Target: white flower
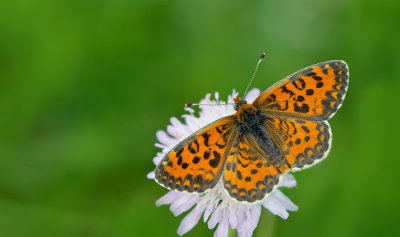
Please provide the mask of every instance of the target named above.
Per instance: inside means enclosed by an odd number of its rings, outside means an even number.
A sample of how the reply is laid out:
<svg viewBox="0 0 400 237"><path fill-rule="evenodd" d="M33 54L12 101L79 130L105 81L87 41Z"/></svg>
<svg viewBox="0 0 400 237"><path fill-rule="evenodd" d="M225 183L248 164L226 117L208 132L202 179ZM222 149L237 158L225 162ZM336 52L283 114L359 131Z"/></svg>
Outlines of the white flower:
<svg viewBox="0 0 400 237"><path fill-rule="evenodd" d="M208 222L208 226L211 230L218 224L214 236L223 237L227 236L229 225L232 229L236 229L239 237L244 237L251 236L258 223L261 212L261 205L274 214L286 219L289 215L287 211L295 211L299 208L277 188L284 187L290 188L296 186L296 181L291 174L285 173L280 180L276 188L263 201L253 204L241 203L229 197L224 190L221 180L216 186L205 194L199 194L185 193L174 191L170 191L155 202L157 206L162 205L170 205L170 209L175 216L177 216L193 208L182 221L178 229L178 234L182 235L191 230L199 221L203 215L204 222ZM222 117L236 113L232 106L200 106L199 117L193 116L194 110L190 108L184 108L189 114L182 115L186 123L181 123L176 117L171 117L171 124L167 128L167 132L163 131L158 131L156 135L160 143L154 144L158 147L162 149L153 160L156 166L160 161L175 145L200 128ZM205 99L200 100L200 104L211 104L224 103L224 101L220 101L218 91L215 94L215 100L211 100L211 94L207 94ZM253 89L247 95L245 99L250 104L261 92L257 89ZM228 96L228 103L234 103L233 99L238 95L234 89L232 95ZM154 172L148 173L148 178L154 179Z"/></svg>

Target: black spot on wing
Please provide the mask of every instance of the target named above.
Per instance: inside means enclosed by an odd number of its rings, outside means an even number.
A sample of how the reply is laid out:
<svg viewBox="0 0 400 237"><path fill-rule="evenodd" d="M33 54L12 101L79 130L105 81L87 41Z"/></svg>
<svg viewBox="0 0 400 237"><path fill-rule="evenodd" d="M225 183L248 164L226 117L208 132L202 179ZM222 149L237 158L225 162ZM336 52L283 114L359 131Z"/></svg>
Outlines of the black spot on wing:
<svg viewBox="0 0 400 237"><path fill-rule="evenodd" d="M311 132L310 131L309 128L303 125L301 126L302 130L303 130L307 133Z"/></svg>
<svg viewBox="0 0 400 237"><path fill-rule="evenodd" d="M239 180L242 180L242 175L240 171L238 170L237 169L236 173Z"/></svg>
<svg viewBox="0 0 400 237"><path fill-rule="evenodd" d="M216 126L216 129L219 134L223 133L223 130L220 130L224 128L222 126L218 126L217 128Z"/></svg>
<svg viewBox="0 0 400 237"><path fill-rule="evenodd" d="M184 149L185 148L182 148L177 151L176 152L176 157L180 157Z"/></svg>
<svg viewBox="0 0 400 237"><path fill-rule="evenodd" d="M303 79L299 79L297 80L292 82L292 83L294 86L295 87L299 90L303 90L305 87L305 81Z"/></svg>
<svg viewBox="0 0 400 237"><path fill-rule="evenodd" d="M303 96L299 95L295 98L293 99L298 102L302 102L306 100L305 99Z"/></svg>
<svg viewBox="0 0 400 237"><path fill-rule="evenodd" d="M208 148L210 146L209 141L209 137L211 136L207 133L204 133L205 134L202 134L203 139L204 137L204 143Z"/></svg>
<svg viewBox="0 0 400 237"><path fill-rule="evenodd" d="M308 104L303 103L301 107L299 107L297 103L294 103L294 110L297 112L303 113L307 113L309 112L309 108Z"/></svg>
<svg viewBox="0 0 400 237"><path fill-rule="evenodd" d="M204 159L207 160L210 158L211 153L208 151L204 151L203 156Z"/></svg>
<svg viewBox="0 0 400 237"><path fill-rule="evenodd" d="M313 76L313 79L317 81L322 81L322 78L318 76Z"/></svg>
<svg viewBox="0 0 400 237"><path fill-rule="evenodd" d="M307 89L306 91L306 95L308 95L309 96L314 94L314 90L312 89Z"/></svg>
<svg viewBox="0 0 400 237"><path fill-rule="evenodd" d="M201 158L197 156L195 156L192 160L192 161L194 164L198 164Z"/></svg>
<svg viewBox="0 0 400 237"><path fill-rule="evenodd" d="M199 150L199 145L197 141L198 140L194 140L191 144L190 142L189 149L189 150L192 154L196 154Z"/></svg>
<svg viewBox="0 0 400 237"><path fill-rule="evenodd" d="M190 165L187 163L183 163L181 167L184 169L185 169Z"/></svg>
<svg viewBox="0 0 400 237"><path fill-rule="evenodd" d="M285 93L289 94L290 96L291 97L295 95L296 94L292 91L288 89L287 88L286 86L282 86L282 92Z"/></svg>
<svg viewBox="0 0 400 237"><path fill-rule="evenodd" d="M217 168L219 164L221 159L221 155L218 152L214 151L213 150L214 159L211 159L209 162L210 166L214 168Z"/></svg>

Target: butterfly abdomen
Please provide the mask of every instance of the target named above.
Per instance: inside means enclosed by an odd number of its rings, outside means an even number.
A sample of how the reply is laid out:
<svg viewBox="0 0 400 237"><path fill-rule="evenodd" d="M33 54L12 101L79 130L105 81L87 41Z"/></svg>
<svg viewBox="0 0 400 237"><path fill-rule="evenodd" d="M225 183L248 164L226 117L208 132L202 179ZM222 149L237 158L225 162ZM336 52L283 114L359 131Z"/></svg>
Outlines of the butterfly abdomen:
<svg viewBox="0 0 400 237"><path fill-rule="evenodd" d="M246 134L250 134L258 145L264 152L266 155L266 157L260 157L268 163L276 165L281 164L284 159L282 155L279 151L275 144L274 144L270 135L267 131L264 126L265 121L267 117L261 113L255 106L246 104L241 107L236 114L237 116L236 123L239 128L239 136L240 138L246 135Z"/></svg>

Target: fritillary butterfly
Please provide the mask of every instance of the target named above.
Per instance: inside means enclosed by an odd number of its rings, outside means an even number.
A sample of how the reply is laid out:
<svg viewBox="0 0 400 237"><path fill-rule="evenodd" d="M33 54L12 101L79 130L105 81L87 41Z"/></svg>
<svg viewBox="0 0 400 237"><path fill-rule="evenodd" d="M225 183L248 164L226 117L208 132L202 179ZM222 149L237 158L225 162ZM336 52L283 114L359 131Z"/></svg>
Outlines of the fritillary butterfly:
<svg viewBox="0 0 400 237"><path fill-rule="evenodd" d="M342 104L348 87L348 66L344 61L334 60L313 65L303 69L281 80L259 95L252 104L248 104L245 100L238 97L235 98L235 114L220 119L202 128L188 137L172 149L161 161L155 171L155 180L161 185L172 190L196 193L203 193L213 188L222 179L223 185L229 196L238 201L252 203L263 199L272 191L279 181L280 177L286 172L299 170L312 166L325 158L330 150L331 142L331 130L327 121L335 114Z"/></svg>

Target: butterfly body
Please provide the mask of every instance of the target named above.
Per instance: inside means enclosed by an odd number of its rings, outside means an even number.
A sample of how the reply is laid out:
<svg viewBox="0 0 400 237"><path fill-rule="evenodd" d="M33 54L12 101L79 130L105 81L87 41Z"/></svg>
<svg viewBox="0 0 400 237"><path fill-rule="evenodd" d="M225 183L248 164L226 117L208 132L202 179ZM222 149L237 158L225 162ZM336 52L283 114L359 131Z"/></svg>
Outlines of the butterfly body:
<svg viewBox="0 0 400 237"><path fill-rule="evenodd" d="M274 189L283 173L290 170L294 171L306 168L319 162L325 158L329 151L331 144L331 131L327 120L332 117L342 104L348 85L348 70L346 62L336 60L317 64L306 68L283 79L259 95L251 105L239 97L235 98L235 114L220 119L200 129L182 141L167 154L155 170L155 180L163 186L173 190L197 193L205 193L220 181L230 197L241 202L254 203L263 199Z"/></svg>
<svg viewBox="0 0 400 237"><path fill-rule="evenodd" d="M269 119L267 115L263 114L259 108L252 104L243 103L243 100L238 97L235 100L238 107L234 120L239 132L239 140L242 140L244 136L249 135L253 137L256 141L259 146L270 156L267 158L277 164L283 160L283 156L279 152L279 151L273 142L271 136L265 128L264 123Z"/></svg>

